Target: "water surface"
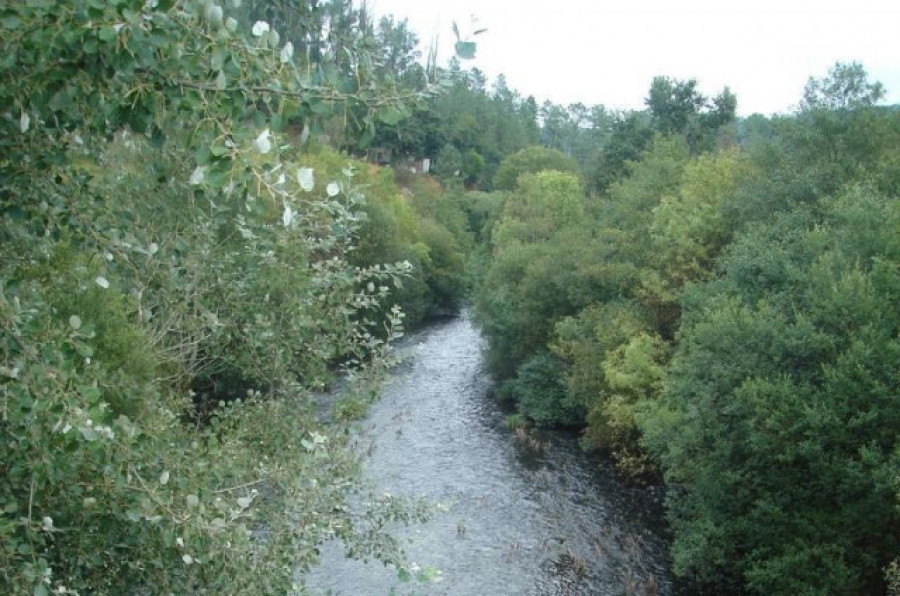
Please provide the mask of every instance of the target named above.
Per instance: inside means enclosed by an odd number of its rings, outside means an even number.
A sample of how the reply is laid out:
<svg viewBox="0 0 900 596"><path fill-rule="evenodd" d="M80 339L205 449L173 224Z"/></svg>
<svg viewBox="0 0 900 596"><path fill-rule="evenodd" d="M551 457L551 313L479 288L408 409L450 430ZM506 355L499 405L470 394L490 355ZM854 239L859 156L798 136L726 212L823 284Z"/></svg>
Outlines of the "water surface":
<svg viewBox="0 0 900 596"><path fill-rule="evenodd" d="M385 595L391 592L460 596L477 595L567 595L670 594L674 591L667 574L666 544L660 530L659 495L652 490L623 483L607 460L584 456L573 437L553 432L539 438L550 445L539 454L502 425L503 415L489 396L491 382L483 367L481 337L466 316L443 323L409 339L401 349L410 352L363 423L356 441L366 455L365 478L383 492L398 496L423 497L442 506L428 522L398 530L410 560L422 567L434 566L443 572L440 583L402 584L394 571L376 562L367 564L345 558L339 545L325 545L322 563L305 578L312 594Z"/></svg>

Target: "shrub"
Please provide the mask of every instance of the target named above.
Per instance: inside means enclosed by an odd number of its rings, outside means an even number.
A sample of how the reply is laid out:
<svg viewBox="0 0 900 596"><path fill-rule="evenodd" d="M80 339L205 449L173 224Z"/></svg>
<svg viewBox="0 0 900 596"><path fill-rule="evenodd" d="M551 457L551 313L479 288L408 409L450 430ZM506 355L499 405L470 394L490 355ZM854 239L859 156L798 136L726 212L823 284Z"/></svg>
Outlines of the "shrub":
<svg viewBox="0 0 900 596"><path fill-rule="evenodd" d="M300 72L272 29L246 38L213 2L100 2L77 0L61 8L42 1L4 6L0 99L16 117L0 119L0 438L0 592L14 594L159 592L253 594L290 592L295 574L315 562L321 541L340 536L353 549L401 565L400 547L383 536L387 521L410 519L397 502L374 508L367 519L351 519L345 506L357 469L341 427L323 428L311 413L310 391L330 381L339 362L349 374L378 376L387 356L386 340L399 334L400 312L391 309L377 322L363 316L383 305L393 280L409 272L405 266L352 266L347 257L355 247L363 198L350 170L333 175L287 145L282 113L305 115L333 108L331 87L303 84L303 107L297 100ZM233 380L248 391L231 391L242 399L220 404L211 393L201 405L206 416L198 425L190 387L218 387ZM376 105L348 92L345 106L374 119L380 106L402 101L377 92Z"/></svg>
<svg viewBox="0 0 900 596"><path fill-rule="evenodd" d="M510 391L516 398L518 408L522 414L539 425L578 425L584 418L584 407L571 398L566 391L563 374L562 363L553 354L542 352L530 359L518 369L516 379L507 382Z"/></svg>

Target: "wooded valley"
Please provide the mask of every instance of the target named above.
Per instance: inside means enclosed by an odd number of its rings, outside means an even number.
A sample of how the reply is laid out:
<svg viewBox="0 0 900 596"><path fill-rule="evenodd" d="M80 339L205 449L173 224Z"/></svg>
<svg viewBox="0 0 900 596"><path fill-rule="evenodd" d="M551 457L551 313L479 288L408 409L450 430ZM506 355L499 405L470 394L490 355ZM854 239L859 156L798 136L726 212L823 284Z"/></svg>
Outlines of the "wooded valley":
<svg viewBox="0 0 900 596"><path fill-rule="evenodd" d="M341 538L351 556L376 559L412 575L388 527L427 515L420 504L376 494L365 516L353 515L346 502L359 491L360 460L348 446L349 428L364 415L394 359L390 341L468 306L487 343L487 362L513 427L565 427L578 434L584 449L606 452L635 483L665 483L673 572L709 594L900 594L900 108L883 104L884 90L859 63L842 63L811 77L793 114L737 117L738 98L727 88L708 98L693 79L653 78L642 111L538 102L466 65L475 43L459 41L457 58L442 67L401 18L377 18L350 0L148 0L0 1L0 252L0 591L12 594L290 594L327 539ZM329 417L319 416L315 396L330 389L343 392Z"/></svg>

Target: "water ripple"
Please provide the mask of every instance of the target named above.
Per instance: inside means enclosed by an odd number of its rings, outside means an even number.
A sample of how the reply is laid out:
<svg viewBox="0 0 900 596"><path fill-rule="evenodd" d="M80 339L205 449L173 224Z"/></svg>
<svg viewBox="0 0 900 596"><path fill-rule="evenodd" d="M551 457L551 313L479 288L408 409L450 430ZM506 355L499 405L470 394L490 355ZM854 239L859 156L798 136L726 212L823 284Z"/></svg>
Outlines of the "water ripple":
<svg viewBox="0 0 900 596"><path fill-rule="evenodd" d="M623 484L608 461L584 456L571 436L548 432L549 449L539 455L520 447L514 434L502 427L502 414L488 396L490 380L483 369L481 337L466 317L440 324L406 342L410 360L400 367L363 424L357 441L371 453L366 460L366 479L393 495L426 498L445 507L426 523L398 530L411 561L440 568L444 580L436 584L401 585L394 571L377 564L345 559L339 545L325 545L322 563L304 579L312 594L388 595L393 587L399 593L464 596L501 595L571 595L671 594L674 590L667 576L666 545L660 533L658 498L649 490Z"/></svg>

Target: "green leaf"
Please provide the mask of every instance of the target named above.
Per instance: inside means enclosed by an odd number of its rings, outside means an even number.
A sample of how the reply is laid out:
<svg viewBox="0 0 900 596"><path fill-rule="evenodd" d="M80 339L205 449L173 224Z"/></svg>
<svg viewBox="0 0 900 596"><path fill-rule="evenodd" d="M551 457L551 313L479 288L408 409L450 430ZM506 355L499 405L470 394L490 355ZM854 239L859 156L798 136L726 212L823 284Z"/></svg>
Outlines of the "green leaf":
<svg viewBox="0 0 900 596"><path fill-rule="evenodd" d="M114 28L110 27L104 27L99 30L98 34L98 38L102 41L109 42L117 38L117 33Z"/></svg>
<svg viewBox="0 0 900 596"><path fill-rule="evenodd" d="M13 15L7 15L0 18L0 22L5 29L13 30L19 27L21 22L17 16Z"/></svg>
<svg viewBox="0 0 900 596"><path fill-rule="evenodd" d="M331 110L331 105L327 102L320 100L310 100L308 103L310 110L314 113L320 115L328 114Z"/></svg>
<svg viewBox="0 0 900 596"><path fill-rule="evenodd" d="M378 119L385 124L393 126L399 123L406 115L400 110L393 107L378 113Z"/></svg>
<svg viewBox="0 0 900 596"><path fill-rule="evenodd" d="M219 46L213 49L210 65L213 70L222 71L226 61L230 55L229 50L225 47Z"/></svg>
<svg viewBox="0 0 900 596"><path fill-rule="evenodd" d="M195 159L197 164L201 166L209 164L211 160L212 155L212 148L205 145L199 147L195 153Z"/></svg>
<svg viewBox="0 0 900 596"><path fill-rule="evenodd" d="M455 44L455 51L457 56L462 59L473 59L475 56L477 45L475 42L465 41L460 41Z"/></svg>
<svg viewBox="0 0 900 596"><path fill-rule="evenodd" d="M153 126L151 132L151 143L153 147L157 149L161 148L164 144L166 139L166 135L164 130L157 126Z"/></svg>
<svg viewBox="0 0 900 596"><path fill-rule="evenodd" d="M94 352L92 347L83 343L79 342L75 344L76 352L81 356L85 358L89 358L93 356Z"/></svg>

